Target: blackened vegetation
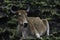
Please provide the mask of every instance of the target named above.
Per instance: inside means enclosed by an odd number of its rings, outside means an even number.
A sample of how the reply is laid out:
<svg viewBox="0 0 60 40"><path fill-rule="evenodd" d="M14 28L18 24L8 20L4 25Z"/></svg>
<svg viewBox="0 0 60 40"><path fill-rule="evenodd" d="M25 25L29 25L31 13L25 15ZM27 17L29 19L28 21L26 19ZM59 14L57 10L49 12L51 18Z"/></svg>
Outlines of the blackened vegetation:
<svg viewBox="0 0 60 40"><path fill-rule="evenodd" d="M0 19L0 24L8 23L6 22L10 20L9 19L8 17L3 17L1 18Z"/></svg>
<svg viewBox="0 0 60 40"><path fill-rule="evenodd" d="M9 20L8 14L1 8L0 9L0 17L1 15L0 20L0 25L2 23L3 24Z"/></svg>
<svg viewBox="0 0 60 40"><path fill-rule="evenodd" d="M52 17L52 15L50 11L46 11L42 12L38 10L32 10L27 13L28 15L26 16L31 17L38 17L46 19L44 18L48 17L46 18L51 17Z"/></svg>
<svg viewBox="0 0 60 40"><path fill-rule="evenodd" d="M53 17L52 21L53 20L58 23L60 23L60 17L56 15L53 15L52 19Z"/></svg>
<svg viewBox="0 0 60 40"><path fill-rule="evenodd" d="M56 5L56 8L59 9L60 9L60 5Z"/></svg>
<svg viewBox="0 0 60 40"><path fill-rule="evenodd" d="M34 9L30 10L27 14L28 17L36 17L41 16L38 14L41 14L41 11Z"/></svg>
<svg viewBox="0 0 60 40"><path fill-rule="evenodd" d="M15 35L13 40L20 40L21 37L16 36Z"/></svg>
<svg viewBox="0 0 60 40"><path fill-rule="evenodd" d="M43 12L41 17L44 18L46 18L47 16L47 18L52 16L51 12L49 11L45 11Z"/></svg>
<svg viewBox="0 0 60 40"><path fill-rule="evenodd" d="M0 8L0 12L3 12L2 8Z"/></svg>
<svg viewBox="0 0 60 40"><path fill-rule="evenodd" d="M4 31L6 32L1 32L0 35L0 40L10 40L10 36L14 35L13 34L13 33L7 30Z"/></svg>
<svg viewBox="0 0 60 40"><path fill-rule="evenodd" d="M60 28L60 20L59 16L55 15L53 15L52 18L53 19L49 21L50 27L50 33L52 33L55 35L55 33L53 33L53 30L53 29L57 31L58 33L56 33L57 36L60 31L59 32Z"/></svg>
<svg viewBox="0 0 60 40"><path fill-rule="evenodd" d="M3 13L0 13L1 17L0 18L0 25L5 24L10 20L11 20L10 17L7 17L9 16Z"/></svg>
<svg viewBox="0 0 60 40"><path fill-rule="evenodd" d="M9 35L10 37L10 32L7 30L6 29L4 33L3 31L3 37L5 40L9 40L10 39Z"/></svg>
<svg viewBox="0 0 60 40"><path fill-rule="evenodd" d="M55 3L55 1L53 0L49 0L49 3L52 5L56 4Z"/></svg>
<svg viewBox="0 0 60 40"><path fill-rule="evenodd" d="M0 0L0 3L3 3L4 1L5 0Z"/></svg>
<svg viewBox="0 0 60 40"><path fill-rule="evenodd" d="M18 24L16 21L13 25L13 23L8 23L8 27L11 29L16 29L16 28Z"/></svg>
<svg viewBox="0 0 60 40"><path fill-rule="evenodd" d="M3 35L2 37L3 33L1 31L0 36L0 40L3 40Z"/></svg>
<svg viewBox="0 0 60 40"><path fill-rule="evenodd" d="M16 15L19 15L16 13L11 12L11 9L10 11L9 9L10 12L8 13L6 13L1 7L0 9L0 17L1 15L0 20L0 27L6 28L4 27L6 27L15 28L17 26L17 22L14 24L8 23L8 21L11 21L13 16ZM19 8L17 7L16 7L12 9L14 11L15 11ZM13 5L13 7L14 7L14 6ZM15 10L15 8L16 8L16 9ZM17 16L15 16L15 17L16 17ZM13 26L14 26L14 27L13 27Z"/></svg>

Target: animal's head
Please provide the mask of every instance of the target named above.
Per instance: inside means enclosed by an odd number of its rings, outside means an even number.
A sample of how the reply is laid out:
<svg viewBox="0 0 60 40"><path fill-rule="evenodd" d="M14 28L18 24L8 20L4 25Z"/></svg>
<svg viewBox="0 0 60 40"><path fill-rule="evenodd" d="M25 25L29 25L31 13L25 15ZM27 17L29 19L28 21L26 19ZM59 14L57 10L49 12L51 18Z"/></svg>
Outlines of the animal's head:
<svg viewBox="0 0 60 40"><path fill-rule="evenodd" d="M20 22L20 20L24 23L22 24L27 23L27 17L26 19L27 15L27 12L24 10L19 10L17 11L19 20Z"/></svg>
<svg viewBox="0 0 60 40"><path fill-rule="evenodd" d="M27 16L27 12L29 12L29 6L27 10L25 9L19 9L18 7L14 6L12 6L11 11L12 12L15 14L17 14L18 18L18 21L21 25L22 23L25 28L27 23L28 24L26 16Z"/></svg>

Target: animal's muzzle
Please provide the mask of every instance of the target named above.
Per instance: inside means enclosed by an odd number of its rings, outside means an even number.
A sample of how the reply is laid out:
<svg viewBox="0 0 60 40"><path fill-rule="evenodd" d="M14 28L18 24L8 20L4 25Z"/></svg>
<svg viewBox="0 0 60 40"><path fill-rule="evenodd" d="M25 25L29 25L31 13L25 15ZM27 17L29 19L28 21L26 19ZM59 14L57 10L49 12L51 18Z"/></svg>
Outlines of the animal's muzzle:
<svg viewBox="0 0 60 40"><path fill-rule="evenodd" d="M24 23L24 28L28 27L28 23Z"/></svg>

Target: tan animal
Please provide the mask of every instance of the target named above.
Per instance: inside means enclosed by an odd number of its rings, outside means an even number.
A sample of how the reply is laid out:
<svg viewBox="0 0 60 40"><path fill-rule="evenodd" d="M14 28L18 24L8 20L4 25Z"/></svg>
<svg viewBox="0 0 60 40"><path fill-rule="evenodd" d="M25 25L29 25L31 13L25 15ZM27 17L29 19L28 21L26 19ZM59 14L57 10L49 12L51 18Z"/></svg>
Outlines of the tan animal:
<svg viewBox="0 0 60 40"><path fill-rule="evenodd" d="M30 34L35 35L37 37L35 38L40 38L40 36L44 35L46 32L49 37L49 24L47 20L45 19L41 19L38 17L29 17L27 16L27 12L24 10L19 10L18 12L17 10L18 16L18 21L17 32L19 35L22 31L22 36L24 37L28 37L25 35L29 34L28 32L29 30ZM24 24L27 23L29 25L25 28L24 29Z"/></svg>
<svg viewBox="0 0 60 40"><path fill-rule="evenodd" d="M28 17L29 28L30 28L32 34L35 35L36 35L37 38L41 38L39 37L41 36L47 32L47 35L49 35L49 25L47 20L45 19L43 19L43 20L38 17Z"/></svg>

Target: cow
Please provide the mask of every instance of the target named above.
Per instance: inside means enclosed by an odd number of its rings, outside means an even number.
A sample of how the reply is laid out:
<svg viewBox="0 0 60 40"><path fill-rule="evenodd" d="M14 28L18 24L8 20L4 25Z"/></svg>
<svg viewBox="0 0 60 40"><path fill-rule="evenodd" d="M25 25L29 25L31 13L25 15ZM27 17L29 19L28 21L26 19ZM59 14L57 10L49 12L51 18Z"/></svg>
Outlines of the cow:
<svg viewBox="0 0 60 40"><path fill-rule="evenodd" d="M49 35L49 24L47 20L48 19L41 19L38 17L29 17L27 16L27 12L24 10L19 10L18 13L19 13L18 18L18 28L17 26L18 33L21 32L22 32L23 39L24 38L26 38L29 34L37 36L35 37L38 38L42 38L39 36L41 36L45 33L47 33L48 37Z"/></svg>
<svg viewBox="0 0 60 40"><path fill-rule="evenodd" d="M28 38L28 36L31 36L32 38L41 38L42 35L44 35L45 33L47 33L47 35L49 36L49 23L48 23L47 19L42 19L40 17L29 17L27 15L29 13L29 9L30 7L27 10L24 10L24 9L19 9L19 10L17 10L14 13L17 13L18 15L17 16L19 17L17 19L18 19L18 26L17 26L17 35L19 37L21 36L21 39L27 39ZM13 10L12 10L13 11ZM22 36L21 35L22 35Z"/></svg>

